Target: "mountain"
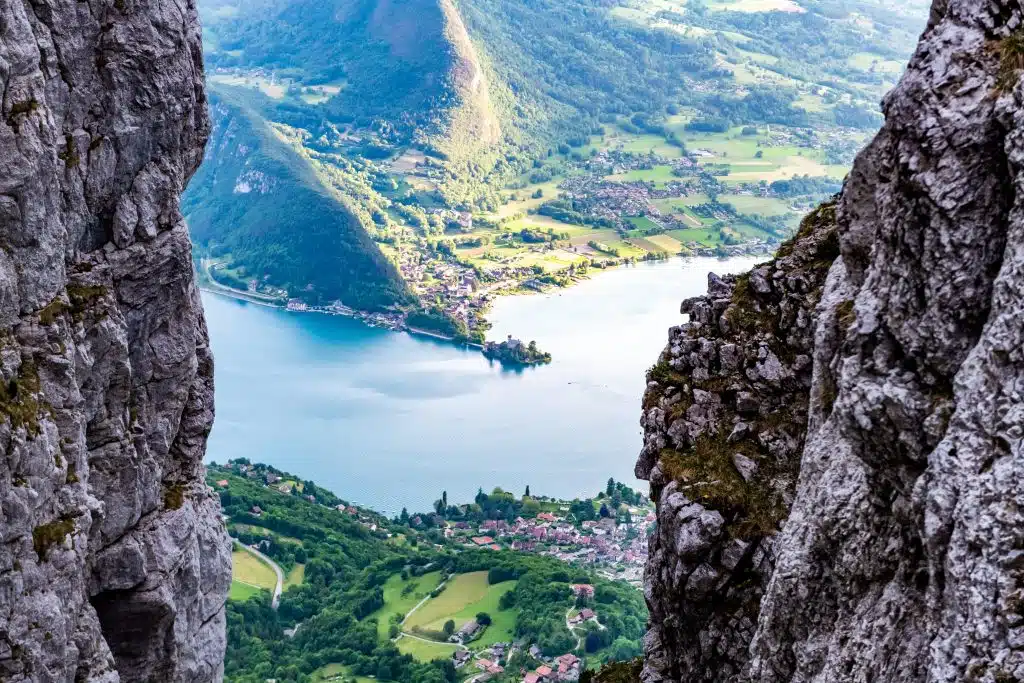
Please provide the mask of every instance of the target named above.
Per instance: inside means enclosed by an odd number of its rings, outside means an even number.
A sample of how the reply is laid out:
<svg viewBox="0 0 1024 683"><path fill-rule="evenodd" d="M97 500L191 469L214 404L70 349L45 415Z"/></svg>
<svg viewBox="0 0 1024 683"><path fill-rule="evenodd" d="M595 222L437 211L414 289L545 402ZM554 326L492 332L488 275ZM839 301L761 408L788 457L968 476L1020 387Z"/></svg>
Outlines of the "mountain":
<svg viewBox="0 0 1024 683"><path fill-rule="evenodd" d="M479 338L486 329L487 293L529 286L566 286L591 268L682 253L766 253L794 230L802 210L837 190L856 150L880 123L876 102L894 81L925 15L921 0L894 9L878 1L736 0L675 6L644 0L203 0L205 53L214 100L242 107L250 123L260 120L313 169L312 177L288 163L263 174L312 191L275 205L273 212L249 211L252 194L234 191L232 159L241 155L229 145L212 147L206 164L220 169L220 184L193 184L184 206L201 251L219 273L256 281L259 293L366 306L355 283L384 255L398 270L379 274L373 299L449 319L437 329L465 328ZM272 240L257 239L263 214L280 224ZM307 259L338 264L297 273L297 264ZM304 205L316 193L339 198L336 202ZM609 203L609 195L638 193L625 201ZM346 249L329 243L338 231ZM336 204L334 224L322 217Z"/></svg>
<svg viewBox="0 0 1024 683"><path fill-rule="evenodd" d="M210 683L222 680L226 620L224 604L231 578L230 549L217 501L203 481L203 457L213 418L213 364L198 290L195 285L188 232L178 207L181 191L199 165L208 131L198 16L190 3L132 2L6 4L0 7L0 92L0 230L4 246L0 261L0 445L0 537L0 681L57 681Z"/></svg>
<svg viewBox="0 0 1024 683"><path fill-rule="evenodd" d="M813 213L774 259L739 277L709 278L708 295L683 302L690 321L670 331L668 345L651 371L643 406L644 447L636 467L657 498L659 528L653 538L645 589L651 614L642 677L644 681L1022 681L1024 658L1019 647L1021 572L1020 470L1023 454L1019 429L1022 321L1020 184L1021 12L996 2L936 1L929 24L900 83L885 99L885 126L859 156L840 196Z"/></svg>
<svg viewBox="0 0 1024 683"><path fill-rule="evenodd" d="M246 268L233 276L242 290L247 288L246 280L258 275L292 291L302 291L309 300L327 302L339 299L366 310L376 310L407 300L408 293L394 266L381 254L368 235L358 208L349 199L321 184L308 160L281 139L279 131L251 110L245 93L231 91L211 96L212 133L204 161L183 203L183 210L188 216L193 238L207 245L212 256L231 252Z"/></svg>

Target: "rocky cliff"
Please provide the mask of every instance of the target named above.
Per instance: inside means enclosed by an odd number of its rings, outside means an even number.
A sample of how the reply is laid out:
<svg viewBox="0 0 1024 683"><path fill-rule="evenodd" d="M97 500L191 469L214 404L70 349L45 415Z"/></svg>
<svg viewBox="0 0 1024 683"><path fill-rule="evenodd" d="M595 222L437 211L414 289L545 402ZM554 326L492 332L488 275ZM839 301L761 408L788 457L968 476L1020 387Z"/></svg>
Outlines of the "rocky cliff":
<svg viewBox="0 0 1024 683"><path fill-rule="evenodd" d="M189 238L178 208L178 196L199 163L208 131L198 20L191 0L32 0L0 4L0 446L0 681L218 681L224 649L224 601L230 578L230 550L215 500L203 483L202 455L213 417L212 364L199 297L193 281Z"/></svg>
<svg viewBox="0 0 1024 683"><path fill-rule="evenodd" d="M645 581L651 616L643 681L1024 681L1024 208L1024 92L1020 83L1024 59L1023 9L1004 0L936 0L926 31L904 77L883 103L887 123L857 160L839 200L816 211L775 260L740 278L710 278L709 295L682 304L690 322L671 330L669 344L650 374L642 421L646 436L636 473L649 480L658 501L658 524Z"/></svg>

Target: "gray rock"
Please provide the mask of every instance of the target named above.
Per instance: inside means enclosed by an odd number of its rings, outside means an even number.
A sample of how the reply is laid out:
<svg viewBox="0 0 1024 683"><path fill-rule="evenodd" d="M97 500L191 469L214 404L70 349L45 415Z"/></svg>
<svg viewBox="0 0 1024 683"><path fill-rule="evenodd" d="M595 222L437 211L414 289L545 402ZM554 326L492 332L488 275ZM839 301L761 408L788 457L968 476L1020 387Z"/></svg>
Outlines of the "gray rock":
<svg viewBox="0 0 1024 683"><path fill-rule="evenodd" d="M745 481L750 482L758 470L758 464L750 458L740 453L734 453L732 456L732 461L737 471Z"/></svg>
<svg viewBox="0 0 1024 683"><path fill-rule="evenodd" d="M230 549L215 497L205 485L202 462L213 413L212 359L191 263L191 245L179 209L179 193L200 162L208 131L198 19L193 2L37 0L0 5L0 264L0 380L5 388L0 400L0 538L0 681L216 681L222 679L226 594L230 581Z"/></svg>
<svg viewBox="0 0 1024 683"><path fill-rule="evenodd" d="M679 454L647 454L659 519L645 577L645 594L651 613L644 681L758 683L849 681L986 682L1024 681L1024 561L1024 426L1024 154L1024 93L1014 51L1003 63L1004 40L1024 27L1024 9L1000 0L936 0L928 27L904 77L884 102L886 126L858 157L837 205L825 206L804 223L798 237L753 276L721 280L735 286L724 326L706 317L711 299L684 302L713 346L736 345L747 362L698 381L696 370L715 369L701 358L683 358L684 402L697 390L720 395L720 408L691 423L689 412L670 411L656 424L645 424L645 443L673 443ZM716 472L723 452L758 461L761 467L736 482L712 486L673 478L675 459L688 458L685 477L700 471L700 457ZM670 492L684 491L707 511L718 511L724 520L717 535L701 534L703 514L679 516ZM742 411L743 421L758 425L756 441L731 451L718 441ZM665 387L649 386L645 404L653 403ZM670 440L665 434L687 434L686 444ZM716 282L713 300L723 298Z"/></svg>

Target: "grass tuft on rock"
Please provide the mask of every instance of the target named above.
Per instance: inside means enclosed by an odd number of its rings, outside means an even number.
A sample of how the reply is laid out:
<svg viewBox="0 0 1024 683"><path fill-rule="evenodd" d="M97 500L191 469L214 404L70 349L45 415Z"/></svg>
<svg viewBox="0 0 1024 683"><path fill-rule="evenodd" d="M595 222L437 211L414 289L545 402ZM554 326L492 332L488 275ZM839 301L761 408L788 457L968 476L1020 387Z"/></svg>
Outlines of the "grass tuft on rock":
<svg viewBox="0 0 1024 683"><path fill-rule="evenodd" d="M74 518L68 515L63 515L57 520L34 528L32 533L34 549L40 561L45 561L49 550L52 546L63 543L64 539L75 531Z"/></svg>

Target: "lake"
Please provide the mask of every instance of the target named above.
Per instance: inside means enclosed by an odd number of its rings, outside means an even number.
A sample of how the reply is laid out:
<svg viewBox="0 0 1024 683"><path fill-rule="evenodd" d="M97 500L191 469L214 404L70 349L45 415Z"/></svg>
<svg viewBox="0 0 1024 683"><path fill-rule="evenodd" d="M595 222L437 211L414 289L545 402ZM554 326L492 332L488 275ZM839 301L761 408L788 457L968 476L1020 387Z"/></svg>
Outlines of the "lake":
<svg viewBox="0 0 1024 683"><path fill-rule="evenodd" d="M209 441L208 460L220 462L239 457L270 464L326 487L349 501L388 513L427 510L445 489L451 502L470 502L480 486L487 491L499 486L520 495L528 484L534 494L568 498L596 494L610 477L642 487L633 477L633 464L643 441L639 421L645 370L656 362L671 325L680 324L679 302L705 291L707 273L743 272L765 258L696 258L647 263L610 270L574 287L549 294L499 298L490 316L493 340L511 334L553 353L551 365L510 372L473 351L438 341L372 327L350 318L273 309L208 293L203 296L215 358L217 420Z"/></svg>

